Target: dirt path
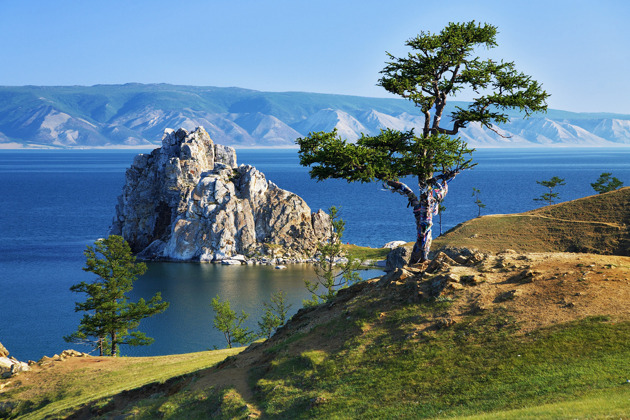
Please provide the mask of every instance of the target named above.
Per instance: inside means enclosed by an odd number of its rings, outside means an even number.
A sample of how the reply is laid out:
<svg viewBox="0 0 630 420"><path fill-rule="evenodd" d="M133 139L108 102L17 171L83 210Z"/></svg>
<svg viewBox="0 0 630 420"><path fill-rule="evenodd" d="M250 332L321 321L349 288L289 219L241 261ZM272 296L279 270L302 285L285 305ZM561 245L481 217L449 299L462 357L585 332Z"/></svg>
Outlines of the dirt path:
<svg viewBox="0 0 630 420"><path fill-rule="evenodd" d="M620 229L623 229L627 226L614 223L594 221L582 220L576 220L564 219L556 218L548 216L536 214L491 214L484 217L501 217L524 218L538 218L542 219L553 220L570 223L600 225L612 227Z"/></svg>

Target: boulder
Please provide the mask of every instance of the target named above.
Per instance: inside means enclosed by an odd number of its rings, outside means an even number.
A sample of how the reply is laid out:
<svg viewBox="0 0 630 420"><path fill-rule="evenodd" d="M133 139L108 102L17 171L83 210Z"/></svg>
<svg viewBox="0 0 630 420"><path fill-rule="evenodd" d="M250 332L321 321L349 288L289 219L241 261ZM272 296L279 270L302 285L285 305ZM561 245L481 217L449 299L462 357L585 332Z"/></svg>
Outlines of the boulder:
<svg viewBox="0 0 630 420"><path fill-rule="evenodd" d="M398 268L406 267L411 256L411 250L405 247L401 246L391 250L387 256L385 270L388 271L394 270Z"/></svg>
<svg viewBox="0 0 630 420"><path fill-rule="evenodd" d="M9 352L0 342L0 357L7 357L9 356Z"/></svg>
<svg viewBox="0 0 630 420"><path fill-rule="evenodd" d="M404 241L392 241L383 245L383 249L384 248L394 249L404 245L407 243Z"/></svg>
<svg viewBox="0 0 630 420"><path fill-rule="evenodd" d="M27 371L31 370L28 364L24 362L21 362L13 358L5 357L0 357L0 378L8 378L13 376L21 372Z"/></svg>
<svg viewBox="0 0 630 420"><path fill-rule="evenodd" d="M277 186L251 165L238 165L234 148L215 144L203 128L199 127L191 133L183 129L166 131L162 139L162 146L151 153L137 155L126 174L126 182L118 202L110 233L123 236L140 259L215 262L227 260L245 261L252 258L260 259L266 256L296 260L313 255L318 242L325 240L326 234L330 229L330 218L322 210L313 214L302 198Z"/></svg>

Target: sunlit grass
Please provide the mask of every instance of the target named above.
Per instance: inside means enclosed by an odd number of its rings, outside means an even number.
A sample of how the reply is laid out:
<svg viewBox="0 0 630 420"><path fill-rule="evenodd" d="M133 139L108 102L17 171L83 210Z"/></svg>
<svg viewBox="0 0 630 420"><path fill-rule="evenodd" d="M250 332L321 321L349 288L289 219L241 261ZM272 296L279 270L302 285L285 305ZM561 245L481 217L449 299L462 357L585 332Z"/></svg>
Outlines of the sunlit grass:
<svg viewBox="0 0 630 420"><path fill-rule="evenodd" d="M54 383L47 383L46 387L33 394L29 395L28 400L24 400L25 394L29 390L23 387L17 392L3 394L4 399L10 399L21 402L18 411L26 419L37 419L47 417L62 417L63 412L89 402L102 399L119 393L125 390L134 389L153 382L163 382L171 378L192 372L212 366L229 356L241 352L243 348L220 350L167 356L149 357L123 357L115 359L116 365L100 372L89 369L76 370L66 374L61 373L55 376Z"/></svg>
<svg viewBox="0 0 630 420"><path fill-rule="evenodd" d="M259 403L268 414L282 418L424 418L471 415L482 412L491 413L549 404L549 413L559 413L571 407L571 401L583 399L584 413L606 413L608 408L614 413L628 406L620 396L626 395L627 360L630 355L630 323L611 324L600 317L546 329L526 336L516 334L518 327L508 314L499 312L471 318L465 322L430 334L421 340L404 339L405 325L412 316L419 316L406 307L400 314L388 313L388 321L372 327L365 334L354 338L342 352L326 355L310 352L276 358L269 372L258 378ZM606 394L592 394L608 390L618 397L605 404L598 403ZM540 412L532 409L533 416Z"/></svg>

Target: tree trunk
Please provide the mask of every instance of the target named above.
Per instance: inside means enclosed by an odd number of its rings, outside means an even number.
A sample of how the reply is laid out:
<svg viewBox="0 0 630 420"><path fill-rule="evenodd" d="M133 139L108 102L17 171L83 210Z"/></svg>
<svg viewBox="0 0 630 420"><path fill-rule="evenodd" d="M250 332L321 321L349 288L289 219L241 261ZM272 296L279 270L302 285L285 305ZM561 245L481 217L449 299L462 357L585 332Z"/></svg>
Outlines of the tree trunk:
<svg viewBox="0 0 630 420"><path fill-rule="evenodd" d="M415 205L413 210L417 229L417 236L411 256L409 264L421 263L428 260L428 256L432 239L432 226L433 206L440 203L433 203L434 200L431 192L422 192L416 207Z"/></svg>
<svg viewBox="0 0 630 420"><path fill-rule="evenodd" d="M117 340L116 333L112 333L111 336L111 355L112 357L116 357L117 355Z"/></svg>
<svg viewBox="0 0 630 420"><path fill-rule="evenodd" d="M417 236L410 260L409 265L427 261L432 240L432 216L438 213L439 205L444 198L448 191L448 187L447 180L440 178L432 178L421 184L421 193L419 199L408 186L403 183L396 181L387 181L387 185L392 190L407 196L409 200L409 206L412 207L417 229Z"/></svg>

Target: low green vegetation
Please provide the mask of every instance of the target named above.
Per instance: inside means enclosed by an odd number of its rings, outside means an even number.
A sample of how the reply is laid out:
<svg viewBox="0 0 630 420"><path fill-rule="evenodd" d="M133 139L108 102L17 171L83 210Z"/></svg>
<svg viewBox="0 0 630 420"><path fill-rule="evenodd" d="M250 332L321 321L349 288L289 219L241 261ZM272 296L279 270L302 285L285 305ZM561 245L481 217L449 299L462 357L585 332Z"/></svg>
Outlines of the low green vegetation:
<svg viewBox="0 0 630 420"><path fill-rule="evenodd" d="M82 405L97 401L99 406L104 406L110 402L112 397L124 391L141 387L153 383L163 383L168 380L213 366L230 356L240 353L245 348L235 348L220 350L167 356L134 358L89 358L81 359L86 363L82 369L65 370L64 364L72 362L66 361L45 368L36 374L36 378L26 379L23 375L9 380L13 386L4 389L0 400L7 402L12 401L15 405L9 418L31 419L54 418L64 418ZM7 384L7 381L0 381L0 384Z"/></svg>
<svg viewBox="0 0 630 420"><path fill-rule="evenodd" d="M618 395L630 396L630 384L626 384L627 368L626 361L630 354L626 344L630 338L630 323L610 324L605 318L593 318L545 329L526 335L518 335L518 326L509 315L500 311L471 318L453 327L426 333L411 339L413 321L427 316L432 307L418 308L408 306L389 312L382 322L376 314L366 319L350 321L344 326L330 324L325 330L357 329L357 321L363 326L372 322L371 328L345 342L340 351L334 352L314 348L295 354L278 355L267 372L256 377L256 384L260 390L258 401L263 411L273 417L282 418L421 418L460 416L497 412L582 399L598 401L606 390ZM630 402L622 400L608 403L619 410L630 407ZM583 408L584 413L605 413L594 403Z"/></svg>
<svg viewBox="0 0 630 420"><path fill-rule="evenodd" d="M389 248L375 248L365 247L349 244L345 245L341 245L344 252L349 259L354 259L364 261L374 261L386 259L388 254L390 250Z"/></svg>

